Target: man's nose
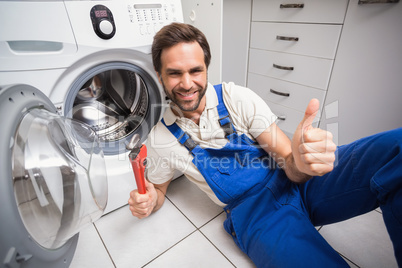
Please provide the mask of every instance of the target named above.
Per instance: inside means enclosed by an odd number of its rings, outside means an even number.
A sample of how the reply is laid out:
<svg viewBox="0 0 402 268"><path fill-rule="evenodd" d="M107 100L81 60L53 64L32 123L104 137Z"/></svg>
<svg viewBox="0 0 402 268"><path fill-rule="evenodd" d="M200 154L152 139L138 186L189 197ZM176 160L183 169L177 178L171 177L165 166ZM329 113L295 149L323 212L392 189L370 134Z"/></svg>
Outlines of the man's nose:
<svg viewBox="0 0 402 268"><path fill-rule="evenodd" d="M181 82L181 87L185 89L190 89L192 86L192 82L191 75L189 73L185 73L182 75Z"/></svg>

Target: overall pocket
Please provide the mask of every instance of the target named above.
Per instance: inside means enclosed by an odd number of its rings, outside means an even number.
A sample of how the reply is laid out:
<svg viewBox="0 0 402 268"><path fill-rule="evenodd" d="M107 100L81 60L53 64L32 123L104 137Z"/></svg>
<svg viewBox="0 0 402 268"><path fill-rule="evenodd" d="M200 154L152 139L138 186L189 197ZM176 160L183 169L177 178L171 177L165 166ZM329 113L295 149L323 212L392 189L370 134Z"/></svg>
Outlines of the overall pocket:
<svg viewBox="0 0 402 268"><path fill-rule="evenodd" d="M232 158L230 161L230 165L233 165L234 168L230 168L228 169L224 166L218 168L215 172L207 181L209 185L217 196L221 201L227 204L239 198L243 195L247 193L252 188L266 180L267 177L270 176L271 170L263 166L250 165L248 166L243 166L239 164L237 160Z"/></svg>
<svg viewBox="0 0 402 268"><path fill-rule="evenodd" d="M303 212L303 208L302 201L300 195L298 186L294 183L290 181L287 177L285 173L282 169L276 169L274 174L270 180L265 187L269 189L272 193L276 200L280 205L290 205Z"/></svg>
<svg viewBox="0 0 402 268"><path fill-rule="evenodd" d="M229 143L221 149L200 149L193 153L194 157L193 163L196 165L208 184L220 201L227 204L243 195L257 184L261 184L270 173L271 171L261 160L261 156L267 154L259 149L252 145L246 144L235 144Z"/></svg>

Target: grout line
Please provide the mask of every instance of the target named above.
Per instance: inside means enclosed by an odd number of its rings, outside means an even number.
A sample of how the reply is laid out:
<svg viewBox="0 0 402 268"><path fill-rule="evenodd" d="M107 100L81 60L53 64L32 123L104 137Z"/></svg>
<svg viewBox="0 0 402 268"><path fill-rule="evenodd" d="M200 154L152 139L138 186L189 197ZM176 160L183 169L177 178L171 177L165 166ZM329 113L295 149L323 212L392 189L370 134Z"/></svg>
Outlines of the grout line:
<svg viewBox="0 0 402 268"><path fill-rule="evenodd" d="M183 213L183 210L182 212L176 204L174 204L174 202L166 195L165 194L165 198L169 200L172 205L185 217L196 229L197 230L198 230L197 226Z"/></svg>
<svg viewBox="0 0 402 268"><path fill-rule="evenodd" d="M201 228L205 227L205 226L218 217L223 213L224 213L224 210L223 210L206 222L199 227L196 226L185 214L168 196L167 192L164 197L169 200L172 205L193 225L196 229L187 236L170 247L170 248L163 252L143 266L144 267L152 262L181 242L187 238L191 235L198 231L226 260L235 267L236 267L232 261L211 241L201 230Z"/></svg>
<svg viewBox="0 0 402 268"><path fill-rule="evenodd" d="M233 266L234 267L236 267L232 261L216 246L201 230L197 230L210 242L210 244L214 246L217 251L221 253L221 255L225 257Z"/></svg>
<svg viewBox="0 0 402 268"><path fill-rule="evenodd" d="M219 216L223 213L224 213L224 212L223 208L222 211L215 216L213 217L205 223L199 227L198 227L185 215L183 211L181 211L179 207L175 205L173 201L171 199L170 200L166 194L165 197L165 198L169 200L178 211L196 228L196 230L199 230L206 225Z"/></svg>
<svg viewBox="0 0 402 268"><path fill-rule="evenodd" d="M202 228L218 217L225 212L223 210L211 219L202 225L198 228L196 229L201 229Z"/></svg>
<svg viewBox="0 0 402 268"><path fill-rule="evenodd" d="M144 265L141 267L145 267L164 254L183 241L196 232L199 231L196 225L181 211L167 195L166 193L165 195L165 199L166 199L183 215L194 227L196 229L186 236L177 242L175 243L167 249L152 259ZM166 200L165 201L166 203Z"/></svg>
<svg viewBox="0 0 402 268"><path fill-rule="evenodd" d="M161 256L170 250L183 241L193 234L199 230L195 230L177 242L161 253L144 265L141 267L144 267L148 265Z"/></svg>
<svg viewBox="0 0 402 268"><path fill-rule="evenodd" d="M93 225L99 237L100 238L103 245L112 263L115 268L117 267L114 261L113 260L113 259L104 241L102 238L102 237L95 224L93 222Z"/></svg>
<svg viewBox="0 0 402 268"><path fill-rule="evenodd" d="M339 252L337 251L338 254L346 260L353 264L354 265L356 266L354 267L360 268L360 266L359 266L354 262ZM321 231L324 226L320 226L317 230L319 232Z"/></svg>
<svg viewBox="0 0 402 268"><path fill-rule="evenodd" d="M201 230L201 228L202 228L225 212L223 210L215 216L199 227L196 226L180 209L175 205L173 201L168 198L166 194L165 197L166 198L184 215L184 216L196 229L195 231L190 234L190 235L196 232L196 231L200 232L215 249L226 259L234 266L232 267L236 267L232 261L213 243ZM189 236L186 237L174 245L174 246L188 237ZM166 252L167 251L165 251L154 259L151 262L161 255Z"/></svg>
<svg viewBox="0 0 402 268"><path fill-rule="evenodd" d="M359 266L354 262L339 252L337 251L338 254L346 260L353 264L354 265L358 268L360 268L360 266Z"/></svg>
<svg viewBox="0 0 402 268"><path fill-rule="evenodd" d="M166 194L165 198L169 200L173 205L196 229L187 236L173 245L168 249L160 254L143 266L144 267L152 262L181 242L187 238L191 235L198 231L200 233L204 236L207 240L224 258L228 260L229 263L233 265L233 267L236 267L232 261L212 242L201 230L201 228L202 228L225 212L223 210L215 216L199 227L196 226L179 208Z"/></svg>

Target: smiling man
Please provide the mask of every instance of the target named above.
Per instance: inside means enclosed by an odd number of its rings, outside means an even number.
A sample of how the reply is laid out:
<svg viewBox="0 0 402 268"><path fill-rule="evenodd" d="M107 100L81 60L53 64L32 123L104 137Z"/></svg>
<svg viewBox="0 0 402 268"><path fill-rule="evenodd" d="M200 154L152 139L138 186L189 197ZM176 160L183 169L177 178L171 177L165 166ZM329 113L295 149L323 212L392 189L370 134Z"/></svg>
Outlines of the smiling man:
<svg viewBox="0 0 402 268"><path fill-rule="evenodd" d="M207 71L211 57L208 43L204 35L193 26L174 22L156 34L152 49L153 63L160 82L171 102L162 119L151 131L147 140L148 153L147 170L147 194L140 195L136 189L130 193L129 206L133 215L139 218L147 217L162 206L168 186L176 169L183 173L215 202L224 207L227 217L223 225L235 242L253 261L259 267L348 267L346 263L320 235L314 226L337 222L362 214L381 206L386 224L393 243L398 263L402 266L402 129L381 133L338 148L333 143L331 133L311 126L319 107L318 101L314 99L307 104L305 115L294 134L291 142L275 123L276 117L262 99L249 89L229 83L213 86L207 82ZM334 166L336 156L338 165Z"/></svg>
<svg viewBox="0 0 402 268"><path fill-rule="evenodd" d="M158 75L160 81L168 98L170 98L175 105L182 111L184 116L188 118L198 117L197 115L201 114L205 106L205 100L204 96L208 85L207 82L207 67L204 61L204 57L203 50L196 41L191 43L180 43L172 47L166 49L162 51L161 58L162 65ZM178 111L174 113L178 116Z"/></svg>

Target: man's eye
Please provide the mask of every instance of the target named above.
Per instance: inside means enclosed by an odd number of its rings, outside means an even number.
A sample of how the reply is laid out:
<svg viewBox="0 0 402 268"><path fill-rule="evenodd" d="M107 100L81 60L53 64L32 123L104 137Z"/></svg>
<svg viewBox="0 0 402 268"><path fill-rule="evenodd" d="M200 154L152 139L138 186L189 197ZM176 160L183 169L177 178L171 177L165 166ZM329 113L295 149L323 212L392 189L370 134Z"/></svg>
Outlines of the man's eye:
<svg viewBox="0 0 402 268"><path fill-rule="evenodd" d="M196 70L192 70L191 73L200 73L204 70L198 69L194 69Z"/></svg>
<svg viewBox="0 0 402 268"><path fill-rule="evenodd" d="M167 73L170 75L178 75L182 73L179 71L171 71Z"/></svg>

